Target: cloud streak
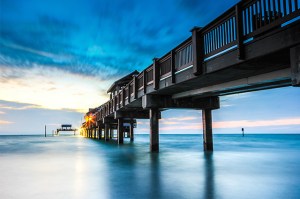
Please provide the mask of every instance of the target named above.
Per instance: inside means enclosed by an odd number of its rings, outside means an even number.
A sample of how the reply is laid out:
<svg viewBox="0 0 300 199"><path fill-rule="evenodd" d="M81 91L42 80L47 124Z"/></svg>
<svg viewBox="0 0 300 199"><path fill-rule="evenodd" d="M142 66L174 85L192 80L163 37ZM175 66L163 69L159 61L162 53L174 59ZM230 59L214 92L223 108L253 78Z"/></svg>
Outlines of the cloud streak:
<svg viewBox="0 0 300 199"><path fill-rule="evenodd" d="M0 120L0 125L6 125L14 123L9 121L4 120Z"/></svg>
<svg viewBox="0 0 300 199"><path fill-rule="evenodd" d="M213 128L226 128L251 127L255 127L274 126L279 126L296 125L300 125L300 118L287 118L285 119L266 120L249 121L249 120L234 121L230 121L214 122L213 124Z"/></svg>
<svg viewBox="0 0 300 199"><path fill-rule="evenodd" d="M247 128L262 127L270 127L274 128L283 126L300 125L300 118L282 118L284 119L264 120L255 120L251 121L247 120L225 121L223 121L213 122L213 128L217 129L238 128L242 128L249 127ZM160 130L165 131L187 130L202 130L203 128L201 122L197 123L191 122L193 123L181 122L173 122L163 121L161 124ZM147 131L147 128L142 128L142 130ZM200 122L200 117L199 120Z"/></svg>
<svg viewBox="0 0 300 199"><path fill-rule="evenodd" d="M27 105L14 107L8 106L4 106L0 107L4 109L9 109L22 110L34 108L55 109L84 112L89 108L98 106L107 100L106 90L111 83L111 81L102 80L98 78L88 77L71 73L66 71L43 66L39 66L29 69L18 69L11 67L2 66L0 69L0 86L1 88L0 99L7 101L22 103ZM10 77L15 74L15 79ZM17 76L14 70L18 71Z"/></svg>

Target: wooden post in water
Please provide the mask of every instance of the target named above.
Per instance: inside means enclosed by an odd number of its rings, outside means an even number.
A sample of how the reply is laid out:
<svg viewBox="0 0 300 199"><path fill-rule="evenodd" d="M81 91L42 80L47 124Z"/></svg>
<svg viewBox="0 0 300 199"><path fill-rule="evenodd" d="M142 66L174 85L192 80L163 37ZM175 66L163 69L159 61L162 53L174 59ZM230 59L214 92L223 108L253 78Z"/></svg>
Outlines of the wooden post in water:
<svg viewBox="0 0 300 199"><path fill-rule="evenodd" d="M113 128L110 128L110 139L114 138L113 137Z"/></svg>
<svg viewBox="0 0 300 199"><path fill-rule="evenodd" d="M102 127L99 126L98 131L98 138L99 140L102 139Z"/></svg>
<svg viewBox="0 0 300 199"><path fill-rule="evenodd" d="M160 116L158 108L151 108L150 111L150 145L150 151L153 152L159 152L159 114Z"/></svg>
<svg viewBox="0 0 300 199"><path fill-rule="evenodd" d="M211 109L203 109L202 112L203 131L203 139L204 151L213 151L213 145L212 128L212 116Z"/></svg>
<svg viewBox="0 0 300 199"><path fill-rule="evenodd" d="M130 140L131 142L134 141L134 133L133 122L131 119L130 124Z"/></svg>
<svg viewBox="0 0 300 199"><path fill-rule="evenodd" d="M106 122L105 124L104 133L105 141L109 141L109 125L110 127L109 123Z"/></svg>
<svg viewBox="0 0 300 199"><path fill-rule="evenodd" d="M124 119L120 118L118 120L118 144L123 144L124 140L123 134L124 130L123 124L123 120Z"/></svg>
<svg viewBox="0 0 300 199"><path fill-rule="evenodd" d="M47 136L46 133L46 124L45 127L45 138Z"/></svg>

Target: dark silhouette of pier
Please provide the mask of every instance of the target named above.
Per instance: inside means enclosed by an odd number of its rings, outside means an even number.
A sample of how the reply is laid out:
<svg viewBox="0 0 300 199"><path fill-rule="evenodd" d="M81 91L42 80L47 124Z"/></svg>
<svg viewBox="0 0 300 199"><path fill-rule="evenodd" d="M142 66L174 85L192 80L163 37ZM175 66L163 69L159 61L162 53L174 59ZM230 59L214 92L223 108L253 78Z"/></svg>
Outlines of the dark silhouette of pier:
<svg viewBox="0 0 300 199"><path fill-rule="evenodd" d="M152 63L142 72L135 71L117 81L109 88L110 100L98 107L90 109L85 116L86 121L82 125L81 135L108 141L112 138L111 133L117 130L118 143L122 145L125 133L133 141L134 132L133 131L136 119L150 119L150 152L159 152L159 120L161 116L161 111L174 108L195 109L202 110L204 150L213 151L212 126L212 110L220 108L219 96L287 86L300 86L300 10L298 0L243 0L228 10L223 14L204 27L196 27L191 30L191 36L160 58L154 58Z"/></svg>

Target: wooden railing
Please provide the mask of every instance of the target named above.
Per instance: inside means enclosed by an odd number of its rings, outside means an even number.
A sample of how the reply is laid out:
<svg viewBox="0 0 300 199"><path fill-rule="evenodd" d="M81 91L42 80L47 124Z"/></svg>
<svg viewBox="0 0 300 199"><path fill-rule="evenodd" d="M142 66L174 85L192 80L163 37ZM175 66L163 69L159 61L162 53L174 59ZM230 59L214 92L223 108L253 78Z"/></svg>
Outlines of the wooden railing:
<svg viewBox="0 0 300 199"><path fill-rule="evenodd" d="M152 82L153 84L153 65L152 65L146 69L145 72L145 80L147 85L151 84Z"/></svg>
<svg viewBox="0 0 300 199"><path fill-rule="evenodd" d="M233 7L231 10L227 11L226 15L222 17L222 18L209 26L203 30L202 31L204 42L204 53L205 57L209 57L217 53L222 51L227 48L237 43L235 42L237 37L236 32L236 19L235 10Z"/></svg>
<svg viewBox="0 0 300 199"><path fill-rule="evenodd" d="M299 16L299 0L257 0L253 1L250 1L244 4L242 12L243 26L243 35L245 36L252 37L280 25L284 22L294 17L298 14Z"/></svg>
<svg viewBox="0 0 300 199"><path fill-rule="evenodd" d="M166 55L160 59L158 60L160 71L160 73L159 73L162 78L165 75L169 74L171 71L171 58L170 54L168 54Z"/></svg>
<svg viewBox="0 0 300 199"><path fill-rule="evenodd" d="M300 0L244 0L228 10L223 14L201 29L193 32L193 36L186 40L159 59L154 59L154 63L147 68L135 77L108 102L100 106L97 115L97 119L100 119L111 114L121 108L125 106L125 98L129 104L132 98L136 100L138 91L143 89L146 94L148 86L153 86L154 90L159 89L159 82L166 78L172 77L172 83L176 83L175 79L175 74L190 66L195 67L195 59L199 59L200 64L229 50L238 48L238 58L242 59L243 55L243 48L246 43L259 36L271 30L280 26L290 20L300 15L300 7L299 9ZM193 68L194 73L197 75Z"/></svg>
<svg viewBox="0 0 300 199"><path fill-rule="evenodd" d="M144 85L144 72L143 72L139 74L137 78L137 86L138 90L142 89Z"/></svg>
<svg viewBox="0 0 300 199"><path fill-rule="evenodd" d="M176 48L175 49L175 68L177 71L189 66L190 65L192 65L193 61L193 54L192 43L192 39L190 38L184 42Z"/></svg>

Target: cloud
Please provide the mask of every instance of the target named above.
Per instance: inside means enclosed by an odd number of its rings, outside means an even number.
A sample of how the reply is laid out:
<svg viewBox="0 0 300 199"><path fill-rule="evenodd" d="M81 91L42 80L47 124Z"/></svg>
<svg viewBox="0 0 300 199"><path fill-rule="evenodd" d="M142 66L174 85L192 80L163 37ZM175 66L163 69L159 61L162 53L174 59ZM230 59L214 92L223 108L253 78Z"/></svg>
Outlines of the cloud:
<svg viewBox="0 0 300 199"><path fill-rule="evenodd" d="M2 120L0 120L0 125L6 125L14 123L13 122Z"/></svg>
<svg viewBox="0 0 300 199"><path fill-rule="evenodd" d="M36 108L41 108L40 106L32 104L20 103L9 102L2 100L0 100L0 109L13 110L26 110ZM0 113L1 115L1 110ZM3 111L2 113L4 113Z"/></svg>
<svg viewBox="0 0 300 199"><path fill-rule="evenodd" d="M0 114L5 114L5 112L1 111L0 110ZM0 107L1 109L1 104Z"/></svg>
<svg viewBox="0 0 300 199"><path fill-rule="evenodd" d="M103 103L108 99L108 95L106 94L106 90L112 82L98 78L85 76L58 69L54 69L50 67L40 66L36 66L30 69L28 68L18 69L11 67L0 66L0 84L1 90L0 95L0 99L7 101L21 103L26 105L16 107L6 106L2 106L3 109L10 109L21 110L33 108L57 109L64 110L84 112L90 108L96 107ZM18 72L17 78L11 78L17 69Z"/></svg>
<svg viewBox="0 0 300 199"><path fill-rule="evenodd" d="M163 124L186 124L184 123L191 121L196 120L199 118L197 117L186 116L184 117L178 117L164 118L160 119L160 122Z"/></svg>
<svg viewBox="0 0 300 199"><path fill-rule="evenodd" d="M249 121L250 120L231 121L213 122L213 128L235 128L250 127L254 127L273 126L279 126L296 125L300 125L300 118L286 118L284 119L265 120Z"/></svg>
<svg viewBox="0 0 300 199"><path fill-rule="evenodd" d="M300 125L300 118L283 118L285 119L264 120L255 120L251 121L247 120L227 121L223 121L213 122L213 128L217 129L236 128L242 128L249 127L247 128L258 127L270 127L275 128L285 126L296 125ZM194 123L172 122L164 121L161 123L160 130L165 131L187 130L202 130L203 128L199 118L199 123ZM146 127L141 129L146 130Z"/></svg>

